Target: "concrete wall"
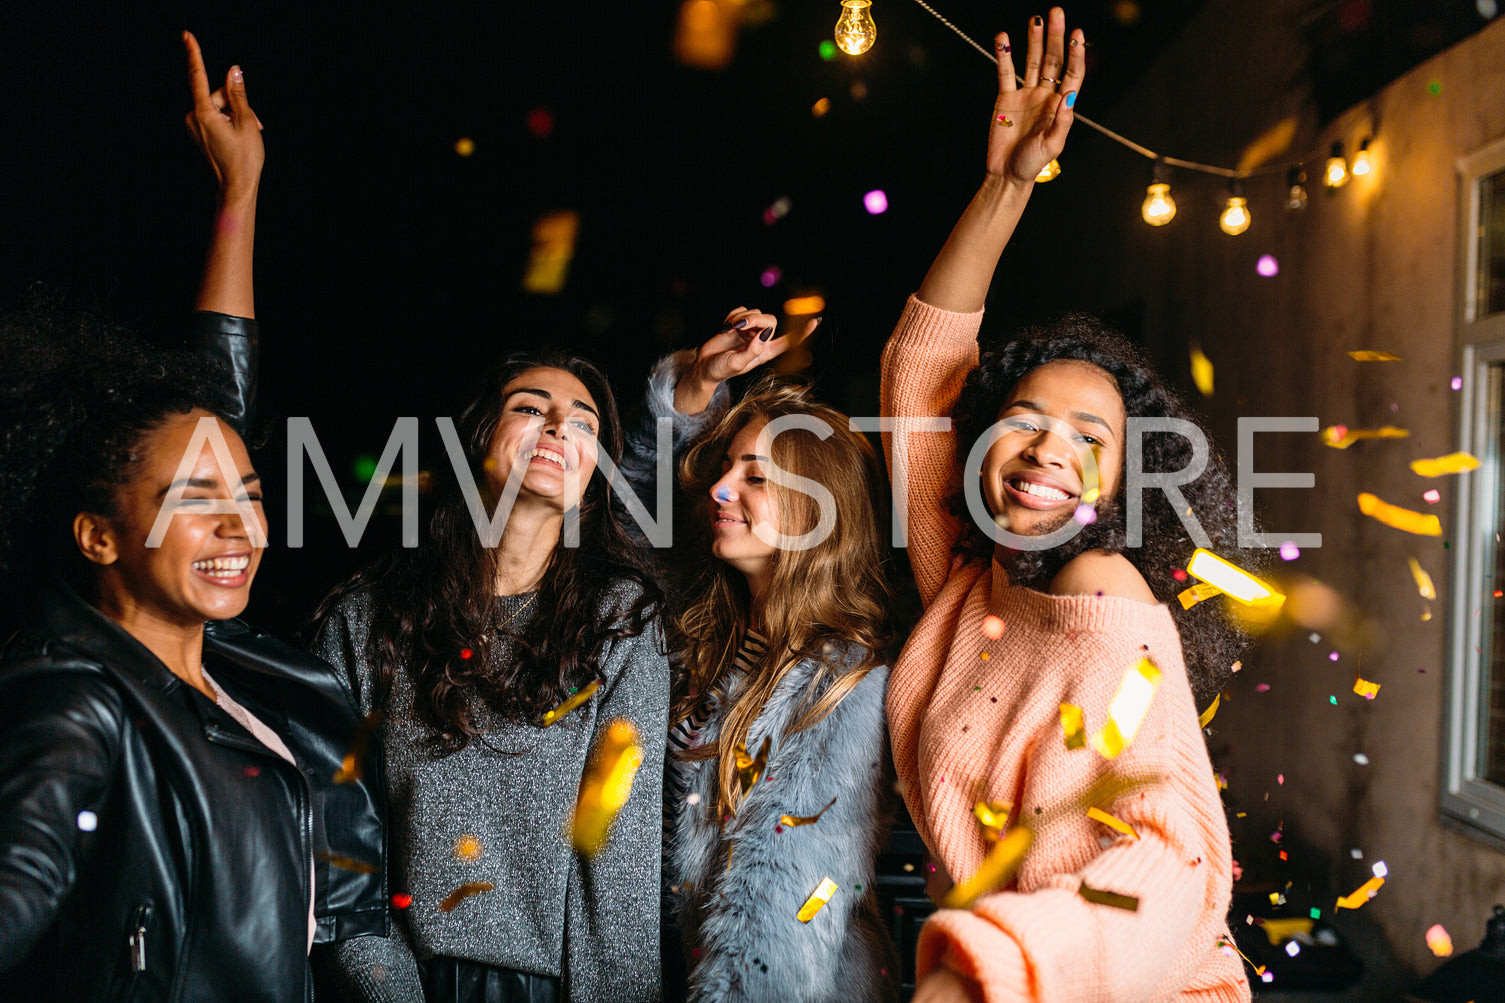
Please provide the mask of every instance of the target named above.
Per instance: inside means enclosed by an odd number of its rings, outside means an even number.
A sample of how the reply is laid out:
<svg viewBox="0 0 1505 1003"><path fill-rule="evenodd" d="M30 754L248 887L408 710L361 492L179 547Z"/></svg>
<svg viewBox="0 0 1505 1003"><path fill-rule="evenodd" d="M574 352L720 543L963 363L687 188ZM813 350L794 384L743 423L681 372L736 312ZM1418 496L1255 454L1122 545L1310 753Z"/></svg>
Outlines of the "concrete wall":
<svg viewBox="0 0 1505 1003"><path fill-rule="evenodd" d="M1505 901L1505 853L1443 826L1438 808L1447 650L1449 533L1456 482L1417 479L1406 463L1456 449L1455 321L1457 278L1456 159L1505 135L1505 22L1498 22L1415 69L1319 131L1303 72L1305 55L1296 25L1304 4L1283 0L1261 5L1213 0L1134 89L1105 108L1087 80L1080 109L1150 146L1186 158L1232 166L1253 139L1286 118L1295 124L1295 139L1281 160L1343 140L1350 157L1359 139L1372 134L1375 172L1330 195L1320 186L1320 160L1308 166L1310 205L1302 214L1285 213L1283 174L1248 184L1254 225L1238 239L1216 228L1220 185L1178 174L1172 184L1181 211L1171 225L1154 231L1137 218L1149 166L1079 129L1064 162L1069 173L1074 158L1093 178L1073 195L1095 204L1103 225L1082 252L1081 284L1103 292L1099 310L1141 309L1148 341L1166 370L1185 379L1187 343L1198 339L1216 366L1216 395L1204 404L1231 455L1239 415L1315 415L1323 425L1406 426L1412 437L1333 451L1312 435L1266 435L1256 455L1259 470L1316 472L1317 489L1261 491L1264 523L1273 531L1323 533L1325 544L1287 567L1333 585L1372 618L1380 634L1362 661L1363 676L1384 686L1372 703L1353 695L1355 654L1330 662L1331 642L1311 643L1304 634L1269 639L1245 664L1215 722L1211 748L1228 771L1230 811L1249 812L1236 826L1235 856L1246 860L1275 852L1267 837L1277 823L1315 849L1330 879L1344 894L1361 884L1374 860L1386 860L1391 877L1366 910L1406 968L1419 975L1439 965L1422 940L1430 924L1443 923L1461 950L1477 943L1491 905ZM1443 516L1444 538L1411 537L1358 514L1354 494L1360 490ZM1428 622L1406 562L1416 556L1444 593ZM1400 363L1356 363L1345 352L1373 348L1402 355ZM1262 279L1254 263L1265 252L1278 257L1280 275ZM1420 494L1435 485L1444 503L1428 507Z"/></svg>

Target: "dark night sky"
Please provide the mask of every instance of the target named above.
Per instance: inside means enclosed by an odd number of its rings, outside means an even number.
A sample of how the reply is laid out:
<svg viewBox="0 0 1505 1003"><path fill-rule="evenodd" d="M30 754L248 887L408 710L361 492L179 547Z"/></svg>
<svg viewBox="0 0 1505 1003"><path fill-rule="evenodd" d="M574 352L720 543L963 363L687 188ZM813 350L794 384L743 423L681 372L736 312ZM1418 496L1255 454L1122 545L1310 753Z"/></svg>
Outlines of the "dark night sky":
<svg viewBox="0 0 1505 1003"><path fill-rule="evenodd" d="M735 304L776 308L787 296L820 291L829 303L810 374L833 402L860 413L875 403L877 353L899 310L979 179L993 69L912 2L878 0L879 43L861 61L816 55L840 11L835 0L782 0L764 25L742 28L731 67L716 73L681 68L670 55L678 2L339 6L279 1L251 5L164 3L145 13L118 4L0 4L0 299L10 301L34 278L59 286L158 339L171 338L191 300L212 212L212 180L180 122L189 105L178 30L196 30L214 80L237 61L267 132L257 249L258 312L264 331L263 406L271 418L308 414L342 474L357 454L379 452L396 416L457 413L477 372L507 350L550 342L572 346L606 365L627 404L654 356L702 337ZM1480 24L1471 2L1347 3L1313 5L1318 104L1328 116ZM1083 108L1097 114L1199 7L1199 0L1144 0L1137 26L1117 24L1102 1L1067 11L1094 42ZM519 288L533 218L550 207L578 210L582 226L567 290L558 297L525 296ZM252 614L284 625L355 558L314 552L274 557ZM1093 302L1093 289L1063 287L1045 260L1015 270L1013 314L1119 306ZM983 44L998 27L1021 33L1033 6L956 0L939 8ZM1043 186L1018 239L1049 241L1072 197L1068 185ZM1143 172L1143 163L1081 129L1082 159ZM555 130L543 140L529 134L526 116L537 106L550 110ZM866 214L862 193L883 187L892 206L884 216ZM793 210L773 227L763 224L762 210L783 195ZM260 466L275 477L284 462L276 436ZM473 137L477 152L464 160L453 150L459 136ZM758 282L769 264L785 276L772 290ZM817 120L809 108L824 96L832 110Z"/></svg>

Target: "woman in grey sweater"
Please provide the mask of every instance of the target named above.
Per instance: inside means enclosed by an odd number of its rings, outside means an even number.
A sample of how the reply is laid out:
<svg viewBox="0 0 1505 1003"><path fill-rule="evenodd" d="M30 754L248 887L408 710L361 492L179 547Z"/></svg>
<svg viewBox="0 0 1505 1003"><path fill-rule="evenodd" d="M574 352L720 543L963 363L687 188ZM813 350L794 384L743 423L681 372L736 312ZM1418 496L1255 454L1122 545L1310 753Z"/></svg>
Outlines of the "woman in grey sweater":
<svg viewBox="0 0 1505 1003"><path fill-rule="evenodd" d="M663 598L655 575L612 504L604 460L620 458L622 434L609 384L597 368L577 358L512 358L490 378L448 439L452 465L437 476L430 521L422 544L359 574L325 602L315 650L348 673L384 747L394 918L391 938L358 937L341 944L337 964L347 996L381 1001L656 1001L660 999L659 913L663 753L670 680L657 616ZM592 855L573 850L568 833L592 755L610 725L623 719L636 730L642 765L604 846ZM578 546L564 544L577 515Z"/></svg>

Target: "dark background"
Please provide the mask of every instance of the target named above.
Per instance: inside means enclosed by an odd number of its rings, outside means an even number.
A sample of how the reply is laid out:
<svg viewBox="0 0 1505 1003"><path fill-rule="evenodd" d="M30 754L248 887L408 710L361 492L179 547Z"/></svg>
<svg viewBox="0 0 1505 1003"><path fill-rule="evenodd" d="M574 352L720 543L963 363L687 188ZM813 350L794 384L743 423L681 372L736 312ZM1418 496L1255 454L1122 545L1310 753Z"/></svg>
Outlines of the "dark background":
<svg viewBox="0 0 1505 1003"><path fill-rule="evenodd" d="M257 306L263 334L263 411L270 431L258 463L269 480L274 545L281 539L285 417L308 414L350 497L357 494L356 460L379 454L397 415L456 415L481 371L504 352L544 344L568 345L604 364L628 407L654 357L705 338L737 304L776 310L788 296L821 293L829 304L806 371L826 398L853 413L874 414L878 349L978 180L995 79L986 60L909 0L877 0L878 45L861 58L818 56L840 11L836 0L750 0L731 66L716 73L680 67L671 54L678 2L522 5L157 4L150 10L80 3L0 4L0 300L14 301L34 279L62 288L158 340L173 340L191 303L213 210L213 178L186 137L181 120L189 105L179 30L197 32L214 82L238 62L266 134L257 247ZM1083 128L1075 129L1061 179L1039 189L1006 261L1008 322L1080 307L1104 314L1138 337L1136 304L1098 302L1091 279L1090 222L1072 209L1087 188L1149 174L1145 161ZM1473 0L1313 3L1302 28L1312 47L1310 81L1324 120L1483 24ZM1198 0L1081 3L1067 11L1093 43L1079 111L1111 121L1114 100L1201 5ZM359 554L346 551L331 518L311 507L307 551L273 546L249 616L281 630L296 625L327 585L395 537L395 519L379 517ZM520 289L534 219L553 208L578 210L582 224L567 287L559 296L529 296ZM953 0L938 9L981 43L1003 27L1020 39L1035 5ZM874 187L887 191L889 211L869 216L861 196ZM790 214L767 226L762 212L780 196L791 200ZM1187 135L1169 153L1195 159L1210 156ZM527 127L534 109L545 109L553 130L541 137ZM424 466L443 460L433 435L426 437ZM784 278L766 289L758 278L772 264ZM473 156L455 154L459 137L474 139ZM816 119L810 106L825 96L831 111Z"/></svg>

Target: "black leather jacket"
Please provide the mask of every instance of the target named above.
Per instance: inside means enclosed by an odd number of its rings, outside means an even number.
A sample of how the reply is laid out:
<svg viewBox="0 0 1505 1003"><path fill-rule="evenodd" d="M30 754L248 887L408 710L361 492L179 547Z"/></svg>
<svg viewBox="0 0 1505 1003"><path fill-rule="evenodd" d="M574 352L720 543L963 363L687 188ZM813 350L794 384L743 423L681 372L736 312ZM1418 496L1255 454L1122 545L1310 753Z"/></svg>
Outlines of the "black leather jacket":
<svg viewBox="0 0 1505 1003"><path fill-rule="evenodd" d="M209 625L204 642L205 668L225 692L280 735L297 761L296 768L264 747L223 710L174 676L146 648L59 582L43 593L41 622L11 641L0 664L0 972L3 998L293 1001L312 997L306 957L310 874L314 875L318 940L387 932L382 783L374 743L362 758L360 783L333 783L360 723L345 684L326 663L233 620Z"/></svg>

